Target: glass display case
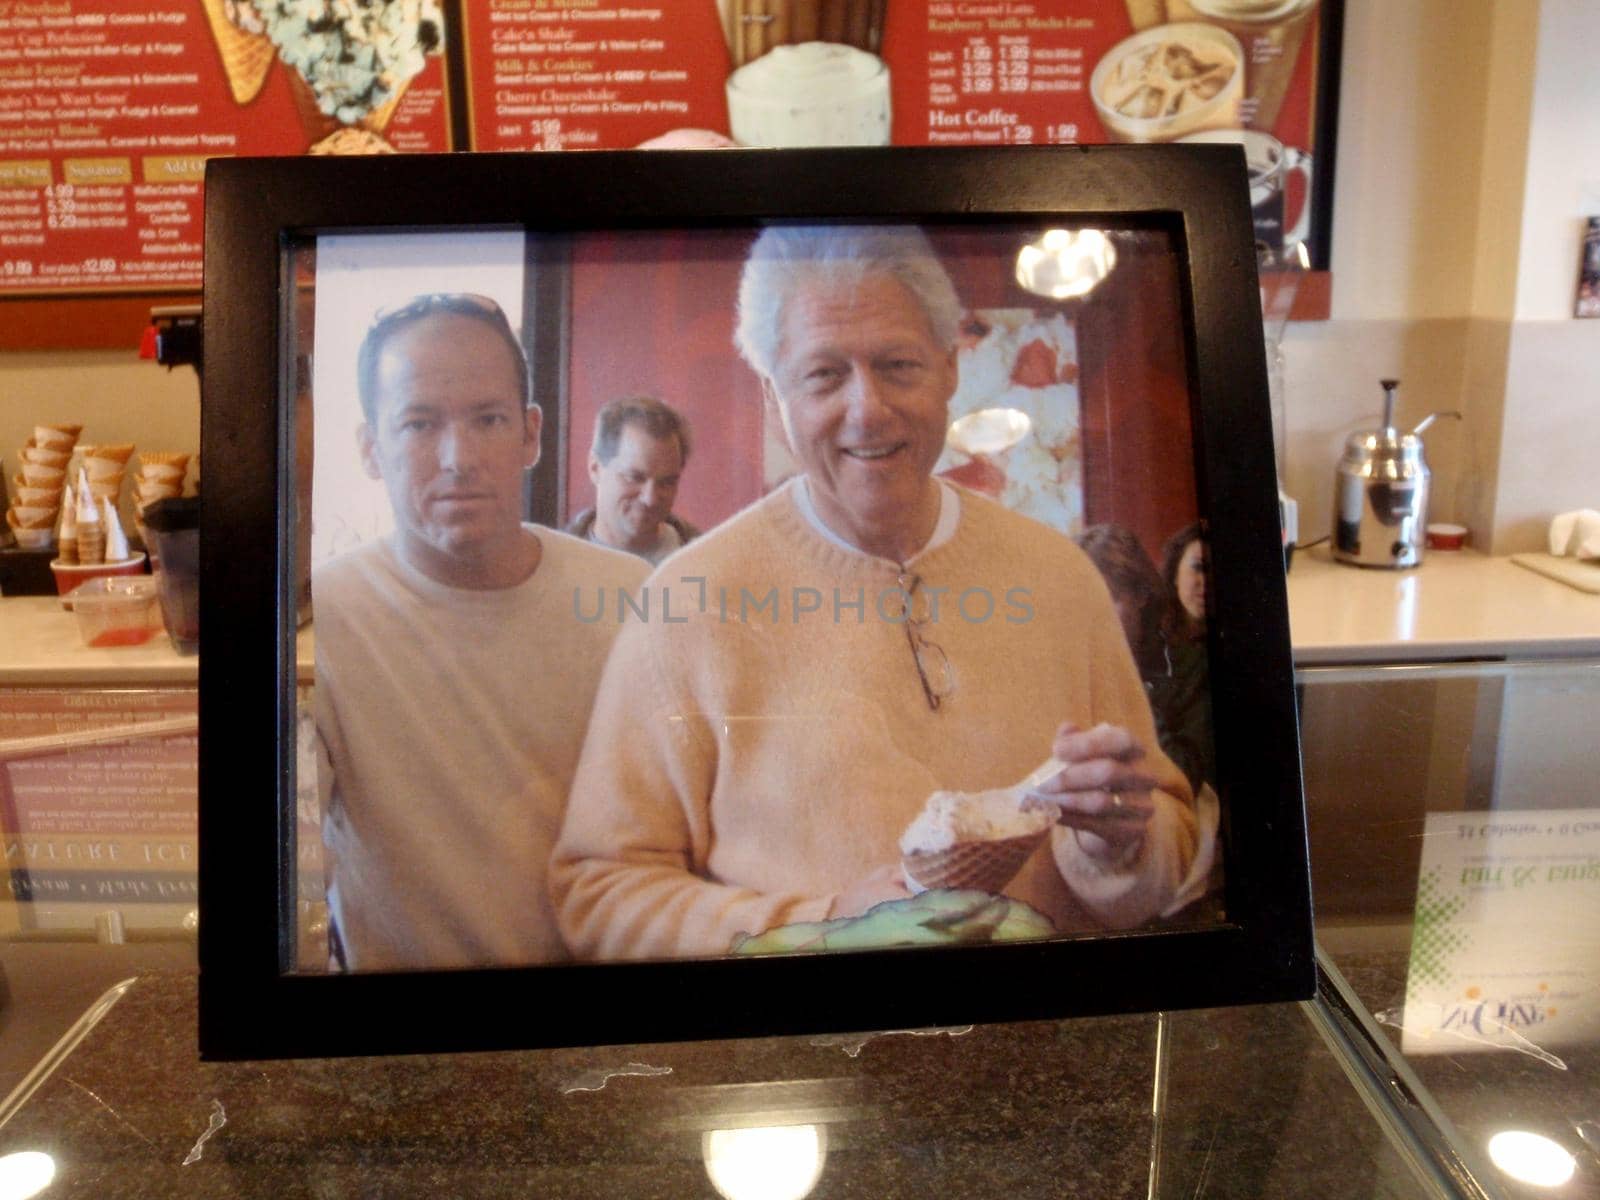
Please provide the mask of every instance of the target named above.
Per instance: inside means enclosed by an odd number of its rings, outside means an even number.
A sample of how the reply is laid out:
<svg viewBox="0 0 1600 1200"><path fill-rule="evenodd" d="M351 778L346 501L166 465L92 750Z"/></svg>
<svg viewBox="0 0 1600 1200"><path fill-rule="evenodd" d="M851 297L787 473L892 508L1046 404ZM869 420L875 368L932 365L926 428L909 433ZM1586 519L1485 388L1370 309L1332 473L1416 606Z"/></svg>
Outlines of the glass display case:
<svg viewBox="0 0 1600 1200"><path fill-rule="evenodd" d="M1299 673L1322 987L1311 1003L905 1032L427 1057L202 1064L196 1052L192 945L133 936L120 945L13 939L0 950L9 988L0 1028L0 1170L54 1167L55 1181L40 1195L501 1194L736 1197L955 1194L966 1196L1581 1196L1598 1188L1594 940L1600 897L1600 827L1585 783L1593 756L1585 735L1600 723L1600 658L1302 667ZM471 1020L470 1013L417 1013L417 1020Z"/></svg>

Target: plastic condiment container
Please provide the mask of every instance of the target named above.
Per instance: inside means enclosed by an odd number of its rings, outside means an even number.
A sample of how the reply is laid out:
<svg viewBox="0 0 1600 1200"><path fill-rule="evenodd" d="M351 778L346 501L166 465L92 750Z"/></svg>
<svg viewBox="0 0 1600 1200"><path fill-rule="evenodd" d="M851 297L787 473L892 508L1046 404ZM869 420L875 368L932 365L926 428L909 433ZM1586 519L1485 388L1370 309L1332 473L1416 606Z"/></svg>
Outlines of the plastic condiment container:
<svg viewBox="0 0 1600 1200"><path fill-rule="evenodd" d="M105 648L143 644L161 631L156 580L149 576L95 577L75 589L72 595L73 607L82 641L91 648Z"/></svg>

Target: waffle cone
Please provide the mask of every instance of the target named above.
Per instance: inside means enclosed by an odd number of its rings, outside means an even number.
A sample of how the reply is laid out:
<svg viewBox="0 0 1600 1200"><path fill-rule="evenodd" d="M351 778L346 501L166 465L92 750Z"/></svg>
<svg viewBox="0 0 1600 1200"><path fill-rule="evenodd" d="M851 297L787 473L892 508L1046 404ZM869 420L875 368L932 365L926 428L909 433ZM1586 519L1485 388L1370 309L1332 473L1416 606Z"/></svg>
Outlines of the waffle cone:
<svg viewBox="0 0 1600 1200"><path fill-rule="evenodd" d="M387 128L394 116L399 104L410 84L408 80L395 85L388 100L373 110L356 124L372 133L381 135Z"/></svg>
<svg viewBox="0 0 1600 1200"><path fill-rule="evenodd" d="M264 35L249 33L240 29L229 20L222 0L203 0L204 9L227 76L231 93L237 104L244 105L254 99L263 85L275 55L275 48Z"/></svg>
<svg viewBox="0 0 1600 1200"><path fill-rule="evenodd" d="M1025 862L1049 835L1047 828L1036 833L1017 837L983 841L959 842L942 851L905 853L902 867L915 883L928 890L939 888L963 888L998 893L1014 878Z"/></svg>
<svg viewBox="0 0 1600 1200"><path fill-rule="evenodd" d="M290 91L308 143L314 143L328 136L340 127L340 123L333 117L323 113L318 105L316 94L297 69L291 69L287 72Z"/></svg>
<svg viewBox="0 0 1600 1200"><path fill-rule="evenodd" d="M23 463L65 467L71 458L71 450L37 446L23 448L19 456Z"/></svg>
<svg viewBox="0 0 1600 1200"><path fill-rule="evenodd" d="M135 443L108 443L80 448L82 455L85 459L95 458L104 460L109 459L125 466L135 449Z"/></svg>
<svg viewBox="0 0 1600 1200"><path fill-rule="evenodd" d="M43 448L72 450L83 426L70 424L58 425L36 425L31 440L33 445Z"/></svg>
<svg viewBox="0 0 1600 1200"><path fill-rule="evenodd" d="M185 468L192 456L187 452L167 451L147 451L140 451L140 458L141 464L158 464Z"/></svg>

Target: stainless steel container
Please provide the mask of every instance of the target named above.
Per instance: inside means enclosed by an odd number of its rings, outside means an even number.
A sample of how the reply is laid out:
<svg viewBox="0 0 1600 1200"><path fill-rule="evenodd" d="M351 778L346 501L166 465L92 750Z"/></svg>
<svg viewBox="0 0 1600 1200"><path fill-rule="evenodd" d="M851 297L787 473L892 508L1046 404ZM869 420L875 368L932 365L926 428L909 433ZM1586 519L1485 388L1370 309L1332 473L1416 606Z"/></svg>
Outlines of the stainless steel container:
<svg viewBox="0 0 1600 1200"><path fill-rule="evenodd" d="M1331 552L1337 560L1362 566L1397 569L1418 566L1422 560L1431 478L1421 434L1438 416L1460 417L1459 412L1432 413L1410 433L1398 433L1393 423L1398 380L1382 380L1385 396L1382 428L1350 436L1337 467Z"/></svg>

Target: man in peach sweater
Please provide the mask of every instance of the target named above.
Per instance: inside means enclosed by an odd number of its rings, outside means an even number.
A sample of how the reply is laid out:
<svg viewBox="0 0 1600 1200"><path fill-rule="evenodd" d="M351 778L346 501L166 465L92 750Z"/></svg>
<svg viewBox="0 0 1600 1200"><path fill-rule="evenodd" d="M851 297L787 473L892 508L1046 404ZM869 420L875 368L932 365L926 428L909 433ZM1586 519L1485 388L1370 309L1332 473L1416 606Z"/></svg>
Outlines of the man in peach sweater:
<svg viewBox="0 0 1600 1200"><path fill-rule="evenodd" d="M561 934L577 957L620 959L722 956L738 934L854 914L907 894L896 841L934 790L978 791L1013 784L1053 754L1065 767L1036 791L1059 807L1059 823L1005 891L1044 913L1062 933L1133 927L1170 909L1196 868L1197 824L1187 781L1158 750L1150 711L1108 593L1092 563L1064 535L933 477L955 385L959 299L922 232L905 227L769 228L754 243L741 280L737 337L802 473L677 555L647 585L658 593L656 619L625 623L606 667L550 870L551 893Z"/></svg>

